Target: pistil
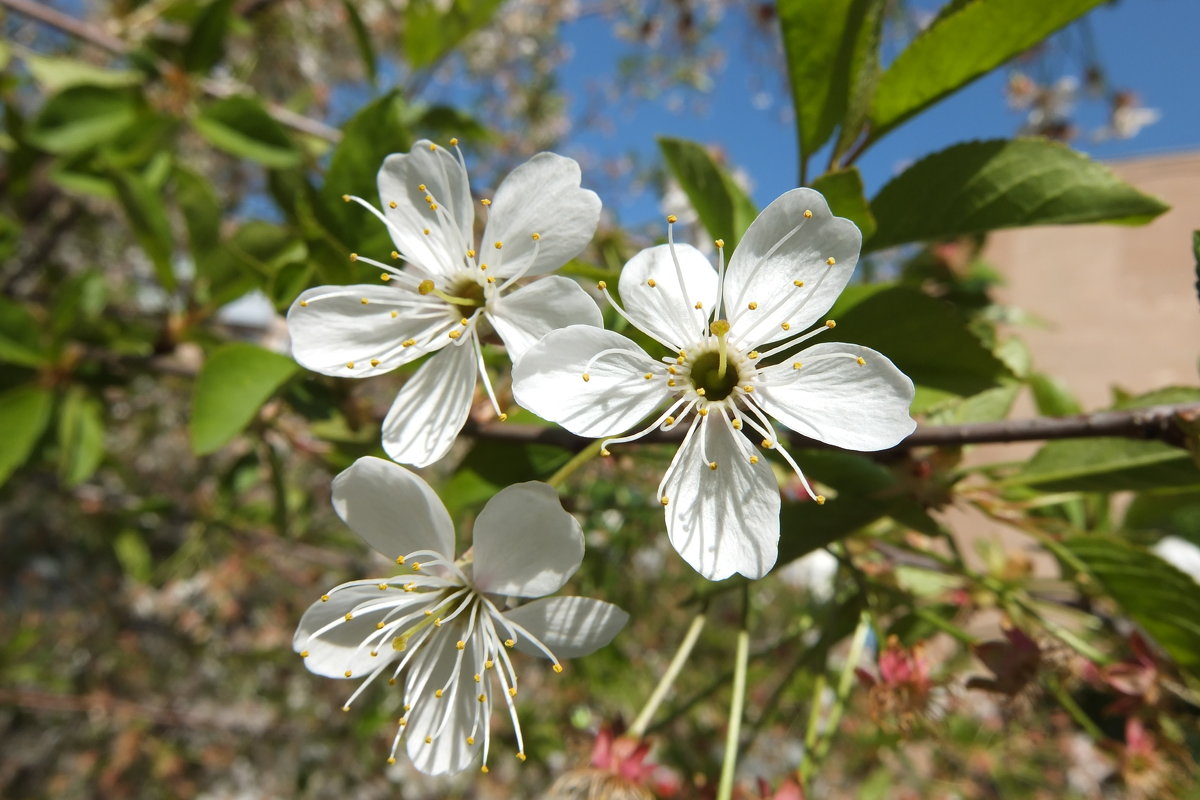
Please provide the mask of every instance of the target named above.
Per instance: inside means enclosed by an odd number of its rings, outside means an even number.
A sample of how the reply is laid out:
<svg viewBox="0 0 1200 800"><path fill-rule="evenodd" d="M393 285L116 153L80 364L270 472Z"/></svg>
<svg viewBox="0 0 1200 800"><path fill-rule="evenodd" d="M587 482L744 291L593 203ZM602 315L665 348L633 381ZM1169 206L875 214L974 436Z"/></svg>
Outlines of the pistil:
<svg viewBox="0 0 1200 800"><path fill-rule="evenodd" d="M479 303L474 299L456 296L438 289L432 280L426 279L421 282L418 287L418 291L422 296L431 294L448 303L470 307L478 307Z"/></svg>
<svg viewBox="0 0 1200 800"><path fill-rule="evenodd" d="M730 328L729 322L723 319L713 320L710 326L710 332L717 337L718 343L719 362L717 374L718 380L724 380L727 370L728 362L726 338Z"/></svg>

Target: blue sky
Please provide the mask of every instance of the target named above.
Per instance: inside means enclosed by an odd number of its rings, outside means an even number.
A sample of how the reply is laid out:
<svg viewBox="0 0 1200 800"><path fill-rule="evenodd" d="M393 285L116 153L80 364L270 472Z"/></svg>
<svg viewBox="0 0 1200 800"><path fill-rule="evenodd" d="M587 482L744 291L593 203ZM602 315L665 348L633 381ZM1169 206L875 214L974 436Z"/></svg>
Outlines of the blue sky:
<svg viewBox="0 0 1200 800"><path fill-rule="evenodd" d="M1160 110L1163 118L1130 140L1093 141L1085 132L1071 144L1096 158L1109 159L1200 148L1200 50L1194 42L1200 27L1200 0L1120 0L1089 15L1096 48L1111 85L1136 91L1143 105ZM731 164L745 170L753 181L753 196L760 206L795 185L797 169L794 133L780 118L778 105L762 111L752 104L755 60L739 58L738 44L749 40L748 25L737 12L727 12L719 34L731 43L726 67L718 73L702 115L670 110L671 95L633 103L614 114L612 132L577 129L565 140L563 150L613 156L635 151L650 159L657 158L656 135L679 136L722 147ZM889 134L858 162L871 193L911 160L959 141L1010 136L1021 126L1023 115L1006 107L1004 89L1008 71L1002 69L982 79ZM571 97L580 98L593 76L616 73L618 61L629 46L611 37L609 20L592 17L564 26L562 36L575 55L560 73L561 85ZM658 216L657 199L644 195L616 200L615 209L624 224L637 224ZM1075 118L1086 132L1103 125L1107 111L1103 103L1091 101L1076 106ZM1079 74L1079 59L1063 57L1049 63L1053 74ZM1069 28L1059 50L1079 52L1083 34ZM916 6L936 8L939 2L917 2Z"/></svg>

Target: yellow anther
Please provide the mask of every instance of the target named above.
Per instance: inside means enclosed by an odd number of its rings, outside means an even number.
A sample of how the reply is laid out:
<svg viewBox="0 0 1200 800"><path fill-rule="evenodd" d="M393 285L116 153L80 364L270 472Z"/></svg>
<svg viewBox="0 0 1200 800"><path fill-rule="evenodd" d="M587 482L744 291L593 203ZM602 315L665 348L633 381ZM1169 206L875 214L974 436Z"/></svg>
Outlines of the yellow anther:
<svg viewBox="0 0 1200 800"><path fill-rule="evenodd" d="M536 232L531 234L531 239L535 241L537 241L541 238L539 233Z"/></svg>
<svg viewBox="0 0 1200 800"><path fill-rule="evenodd" d="M486 263L482 263L480 266L481 271L485 271L488 269L488 265Z"/></svg>
<svg viewBox="0 0 1200 800"><path fill-rule="evenodd" d="M386 282L390 281L391 277L389 273L381 273L380 276L381 281Z"/></svg>
<svg viewBox="0 0 1200 800"><path fill-rule="evenodd" d="M743 391L747 393L752 393L754 388L752 385L747 384L742 387Z"/></svg>
<svg viewBox="0 0 1200 800"><path fill-rule="evenodd" d="M465 648L465 641L459 639L456 643L456 649L460 650L464 650Z"/></svg>
<svg viewBox="0 0 1200 800"><path fill-rule="evenodd" d="M707 407L703 408L699 408L697 411L698 415L702 417L706 417L708 415L709 411Z"/></svg>
<svg viewBox="0 0 1200 800"><path fill-rule="evenodd" d="M649 380L653 378L653 373L645 373L643 377L645 378L643 379Z"/></svg>
<svg viewBox="0 0 1200 800"><path fill-rule="evenodd" d="M764 448L770 448L774 445L770 439L763 439L760 445Z"/></svg>
<svg viewBox="0 0 1200 800"><path fill-rule="evenodd" d="M320 602L328 602L330 598L331 597L327 594L321 596L320 600L322 601Z"/></svg>
<svg viewBox="0 0 1200 800"><path fill-rule="evenodd" d="M585 372L586 373L582 373L581 377L584 382L589 382L590 380L590 374Z"/></svg>
<svg viewBox="0 0 1200 800"><path fill-rule="evenodd" d="M397 725L404 728L407 724L407 717L402 717L397 720ZM406 706L406 711L408 710Z"/></svg>
<svg viewBox="0 0 1200 800"><path fill-rule="evenodd" d="M427 188L426 184L422 183L417 185L418 190L423 193L427 193Z"/></svg>
<svg viewBox="0 0 1200 800"><path fill-rule="evenodd" d="M370 656L373 657L378 657L378 652L374 650L373 650L371 651L370 652Z"/></svg>
<svg viewBox="0 0 1200 800"><path fill-rule="evenodd" d="M487 279L487 283L492 284L496 283L496 279L493 277L489 276Z"/></svg>
<svg viewBox="0 0 1200 800"><path fill-rule="evenodd" d="M410 347L416 345L416 340L410 338L402 341L402 347Z"/></svg>
<svg viewBox="0 0 1200 800"><path fill-rule="evenodd" d="M432 736L426 736L424 740L426 744L432 744L433 738L432 740ZM432 150L433 146L431 146Z"/></svg>
<svg viewBox="0 0 1200 800"><path fill-rule="evenodd" d="M353 262L357 261L358 257L357 253L353 252L349 254L349 260Z"/></svg>
<svg viewBox="0 0 1200 800"><path fill-rule="evenodd" d="M503 422L508 420L508 413L501 412L498 416L499 421Z"/></svg>
<svg viewBox="0 0 1200 800"><path fill-rule="evenodd" d="M759 358L760 354L757 350L752 350L746 355L751 360Z"/></svg>
<svg viewBox="0 0 1200 800"><path fill-rule="evenodd" d="M815 500L818 504L818 505L822 505L826 502L826 498L822 495L816 495Z"/></svg>
<svg viewBox="0 0 1200 800"><path fill-rule="evenodd" d="M481 766L480 770L482 774L488 774L489 770L489 769L486 764Z"/></svg>
<svg viewBox="0 0 1200 800"><path fill-rule="evenodd" d="M512 697L518 696L517 695L518 691L516 687L510 687L508 690L508 694Z"/></svg>
<svg viewBox="0 0 1200 800"><path fill-rule="evenodd" d="M432 142L429 146L429 150L432 152L437 150L437 145L433 143Z"/></svg>
<svg viewBox="0 0 1200 800"><path fill-rule="evenodd" d="M461 329L455 329L448 332L448 337L452 339L456 339L460 338L462 332Z"/></svg>
<svg viewBox="0 0 1200 800"><path fill-rule="evenodd" d="M792 367L795 370L801 369L803 365L802 362L796 361L798 362L793 362Z"/></svg>
<svg viewBox="0 0 1200 800"><path fill-rule="evenodd" d="M559 663L554 663L552 668L555 673L561 674L564 669L563 665Z"/></svg>
<svg viewBox="0 0 1200 800"><path fill-rule="evenodd" d="M427 295L431 293L435 290L435 285L433 281L429 279L424 279L418 286L418 292L422 295Z"/></svg>
<svg viewBox="0 0 1200 800"><path fill-rule="evenodd" d="M426 202L432 206L434 204L434 200L431 194L426 194L424 198L425 202Z"/></svg>
<svg viewBox="0 0 1200 800"><path fill-rule="evenodd" d="M706 392L705 388L701 387L696 389L697 396L698 395L702 397L705 396Z"/></svg>
<svg viewBox="0 0 1200 800"><path fill-rule="evenodd" d="M365 297L361 297L363 298L360 298L360 304L365 305L369 304L369 299Z"/></svg>
<svg viewBox="0 0 1200 800"><path fill-rule="evenodd" d="M494 246L496 250L501 250L503 246L503 242L499 241L498 241L494 243Z"/></svg>
<svg viewBox="0 0 1200 800"><path fill-rule="evenodd" d="M708 465L710 469L711 470L715 471L718 467L718 463L715 461L711 461Z"/></svg>
<svg viewBox="0 0 1200 800"><path fill-rule="evenodd" d="M468 258L474 258L476 254L476 251L472 249L468 249L466 253Z"/></svg>
<svg viewBox="0 0 1200 800"><path fill-rule="evenodd" d="M526 755L522 752L518 752L516 755L517 759L523 762L526 760Z"/></svg>
<svg viewBox="0 0 1200 800"><path fill-rule="evenodd" d="M719 319L712 322L709 327L712 335L720 337L728 334L731 326L727 320Z"/></svg>
<svg viewBox="0 0 1200 800"><path fill-rule="evenodd" d="M826 261L827 265L832 266L836 264L837 263L835 258L833 257L829 257Z"/></svg>
<svg viewBox="0 0 1200 800"><path fill-rule="evenodd" d="M344 673L344 677L348 678L352 677L352 670L346 670Z"/></svg>
<svg viewBox="0 0 1200 800"><path fill-rule="evenodd" d="M308 305L308 301L306 300L300 300L298 304L302 307L307 307Z"/></svg>
<svg viewBox="0 0 1200 800"><path fill-rule="evenodd" d="M349 194L344 194L343 193L342 198L344 202L350 202L351 198Z"/></svg>
<svg viewBox="0 0 1200 800"><path fill-rule="evenodd" d="M749 458L749 463L753 465L753 464L757 464L759 461L759 457L756 455L751 455Z"/></svg>
<svg viewBox="0 0 1200 800"><path fill-rule="evenodd" d="M350 705L346 704L341 707L341 711L344 712L348 712L350 709Z"/></svg>
<svg viewBox="0 0 1200 800"><path fill-rule="evenodd" d="M435 211L438 209L438 205L435 203L430 203L429 206L430 209Z"/></svg>
<svg viewBox="0 0 1200 800"><path fill-rule="evenodd" d="M344 616L345 621L349 621L353 619L353 613L351 612L347 612Z"/></svg>
<svg viewBox="0 0 1200 800"><path fill-rule="evenodd" d="M866 363L865 359L861 356L856 359L857 364L861 366L865 365Z"/></svg>
<svg viewBox="0 0 1200 800"><path fill-rule="evenodd" d="M487 698L487 697L486 693L481 693L477 696L477 700L482 703L482 702L486 702Z"/></svg>
<svg viewBox="0 0 1200 800"><path fill-rule="evenodd" d="M435 691L435 698L439 699L443 697L443 689L440 688Z"/></svg>
<svg viewBox="0 0 1200 800"><path fill-rule="evenodd" d="M394 310L390 312L390 316L393 320L394 319L398 317L398 312Z"/></svg>
<svg viewBox="0 0 1200 800"><path fill-rule="evenodd" d="M371 359L369 363L373 367L378 367L380 363L381 363L379 359Z"/></svg>
<svg viewBox="0 0 1200 800"><path fill-rule="evenodd" d="M714 242L715 246L719 249L723 248L724 246L724 240L722 239L716 239Z"/></svg>
<svg viewBox="0 0 1200 800"><path fill-rule="evenodd" d="M479 673L475 673L473 676L473 680L477 683L481 683L482 677Z"/></svg>
<svg viewBox="0 0 1200 800"><path fill-rule="evenodd" d="M600 450L600 455L606 457L611 456L611 451L606 448L604 448Z"/></svg>
<svg viewBox="0 0 1200 800"><path fill-rule="evenodd" d="M481 204L486 207L491 205L492 200L488 199L485 198L481 200Z"/></svg>
<svg viewBox="0 0 1200 800"><path fill-rule="evenodd" d="M355 367L355 362L351 361L346 363L346 367L349 369L354 369Z"/></svg>
<svg viewBox="0 0 1200 800"><path fill-rule="evenodd" d="M376 630L380 630L384 628L385 627L385 623L381 621L376 623ZM373 654L377 655L377 652Z"/></svg>
<svg viewBox="0 0 1200 800"><path fill-rule="evenodd" d="M748 303L748 309L751 310L755 310L759 307L758 306L757 302L753 302Z"/></svg>
<svg viewBox="0 0 1200 800"><path fill-rule="evenodd" d="M434 626L440 628L442 625L442 618L438 617L434 619Z"/></svg>
<svg viewBox="0 0 1200 800"><path fill-rule="evenodd" d="M674 387L678 384L677 383L674 379L669 379L667 383L668 388L669 387Z"/></svg>
<svg viewBox="0 0 1200 800"><path fill-rule="evenodd" d="M458 138L452 137L450 140L450 145L453 146L457 146L459 142Z"/></svg>
<svg viewBox="0 0 1200 800"><path fill-rule="evenodd" d="M832 329L836 327L836 321L831 319L824 323L827 328Z"/></svg>
<svg viewBox="0 0 1200 800"><path fill-rule="evenodd" d="M695 309L702 309L703 306L701 301L697 301L694 306Z"/></svg>
<svg viewBox="0 0 1200 800"><path fill-rule="evenodd" d="M686 359L686 354L682 352L676 359L676 363L681 365L685 363Z"/></svg>
<svg viewBox="0 0 1200 800"><path fill-rule="evenodd" d="M669 366L668 369L668 373L672 375L678 374L678 373L677 369L673 366Z"/></svg>
<svg viewBox="0 0 1200 800"><path fill-rule="evenodd" d="M602 291L607 288L607 283L602 280L597 283L597 289Z"/></svg>
<svg viewBox="0 0 1200 800"><path fill-rule="evenodd" d="M377 585L377 588L381 591L386 591L388 587L388 585L386 582L382 582Z"/></svg>
<svg viewBox="0 0 1200 800"><path fill-rule="evenodd" d="M392 686L396 685L397 681L395 678L389 678L388 681L388 686Z"/></svg>
<svg viewBox="0 0 1200 800"><path fill-rule="evenodd" d="M469 325L469 319L467 318L461 318L460 321L460 325L465 326Z"/></svg>
<svg viewBox="0 0 1200 800"><path fill-rule="evenodd" d="M310 656L310 651L306 650L305 650L300 653L301 658L306 658Z"/></svg>
<svg viewBox="0 0 1200 800"><path fill-rule="evenodd" d="M794 286L800 288L798 287L803 287L806 283L802 280L794 280L793 283Z"/></svg>
<svg viewBox="0 0 1200 800"><path fill-rule="evenodd" d="M741 430L742 426L742 421L739 419L735 419L731 421L731 426L736 430Z"/></svg>
<svg viewBox="0 0 1200 800"><path fill-rule="evenodd" d="M667 221L669 224L673 224L677 222L677 216L673 214L667 216Z"/></svg>
<svg viewBox="0 0 1200 800"><path fill-rule="evenodd" d="M665 495L660 498L660 502L663 506L667 506L669 503L669 498Z"/></svg>
<svg viewBox="0 0 1200 800"><path fill-rule="evenodd" d="M390 209L395 209L398 207L396 202L391 200L388 204L388 205Z"/></svg>
<svg viewBox="0 0 1200 800"><path fill-rule="evenodd" d="M393 756L389 756L386 762L390 765L394 765L397 761L395 757Z"/></svg>
<svg viewBox="0 0 1200 800"><path fill-rule="evenodd" d="M803 215L806 219L811 218L812 218L813 214L811 210L805 210L803 214Z"/></svg>
<svg viewBox="0 0 1200 800"><path fill-rule="evenodd" d="M403 555L399 556L395 559L395 563L398 565L403 565L405 562L405 558Z"/></svg>
<svg viewBox="0 0 1200 800"><path fill-rule="evenodd" d="M411 565L411 570L418 571L422 568L422 564L419 562L413 562Z"/></svg>
<svg viewBox="0 0 1200 800"><path fill-rule="evenodd" d="M430 229L426 228L424 228L422 232L423 232L423 234L427 236L430 235Z"/></svg>
<svg viewBox="0 0 1200 800"><path fill-rule="evenodd" d="M674 424L676 420L673 416L668 416L664 421L665 425L669 426Z"/></svg>
<svg viewBox="0 0 1200 800"><path fill-rule="evenodd" d="M394 251L391 251L390 255L392 259L397 260L400 258L400 254L396 250L392 250Z"/></svg>
<svg viewBox="0 0 1200 800"><path fill-rule="evenodd" d="M652 278L647 280L647 285L652 288L656 286L656 281Z"/></svg>
<svg viewBox="0 0 1200 800"><path fill-rule="evenodd" d="M785 331L790 330L790 323L786 322L782 322L784 323L781 323L781 329Z"/></svg>
<svg viewBox="0 0 1200 800"><path fill-rule="evenodd" d="M470 736L468 736L466 740L466 742L469 746L473 745L475 741L474 737Z"/></svg>

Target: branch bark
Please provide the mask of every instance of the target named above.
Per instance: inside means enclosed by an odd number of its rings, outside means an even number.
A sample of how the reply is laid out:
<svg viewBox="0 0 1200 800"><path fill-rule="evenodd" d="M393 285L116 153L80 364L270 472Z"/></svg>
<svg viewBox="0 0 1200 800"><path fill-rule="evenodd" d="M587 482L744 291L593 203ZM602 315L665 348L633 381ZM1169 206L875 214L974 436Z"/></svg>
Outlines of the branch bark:
<svg viewBox="0 0 1200 800"><path fill-rule="evenodd" d="M1103 411L1064 417L1040 417L1028 419L940 426L922 426L895 447L874 455L885 457L920 447L1023 442L1095 437L1115 437L1162 441L1175 446L1184 446L1185 436L1179 424L1200 420L1200 404L1160 405L1122 411ZM593 440L577 436L561 428L492 422L469 424L465 432L477 438L528 444L548 444L578 452ZM645 443L678 443L683 439L685 425L669 432L655 431L637 441ZM798 434L789 434L791 446L818 449L840 449Z"/></svg>
<svg viewBox="0 0 1200 800"><path fill-rule="evenodd" d="M34 0L0 0L0 5L116 55L127 55L133 48L126 42L97 27ZM296 131L335 143L341 140L341 131L322 122L302 115L271 101L263 101L267 111L277 122ZM202 77L199 84L205 94L219 99L245 91L249 88L239 83L232 84Z"/></svg>

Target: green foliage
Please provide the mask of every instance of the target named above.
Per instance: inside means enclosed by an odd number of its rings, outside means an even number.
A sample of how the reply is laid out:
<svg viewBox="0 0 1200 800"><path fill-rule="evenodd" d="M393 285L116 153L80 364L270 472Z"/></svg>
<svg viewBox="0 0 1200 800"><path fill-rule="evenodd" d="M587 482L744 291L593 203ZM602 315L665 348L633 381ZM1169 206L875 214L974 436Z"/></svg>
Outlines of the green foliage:
<svg viewBox="0 0 1200 800"><path fill-rule="evenodd" d="M675 138L659 137L658 142L668 168L683 189L705 228L714 239L724 239L726 252L732 252L746 229L756 216L757 211L752 201L727 172L715 162L707 149L697 143Z"/></svg>
<svg viewBox="0 0 1200 800"><path fill-rule="evenodd" d="M864 241L869 240L876 230L876 223L870 207L865 195L862 180L857 167L849 168L825 174L812 183L812 188L820 192L828 202L833 213L851 220L856 224L862 233Z"/></svg>
<svg viewBox="0 0 1200 800"><path fill-rule="evenodd" d="M190 35L182 50L182 63L187 72L200 73L207 73L224 55L226 37L229 27L233 0L211 0L198 14L192 27Z"/></svg>
<svg viewBox="0 0 1200 800"><path fill-rule="evenodd" d="M99 466L104 456L104 423L101 404L80 387L74 386L66 394L58 410L58 428L57 435L59 450L58 464L60 477L67 486L76 486L89 479Z"/></svg>
<svg viewBox="0 0 1200 800"><path fill-rule="evenodd" d="M231 343L218 348L209 356L196 380L193 396L190 430L193 451L202 455L219 449L248 424L262 405L300 367L291 359L253 345L242 343Z"/></svg>
<svg viewBox="0 0 1200 800"><path fill-rule="evenodd" d="M948 398L972 395L994 386L1010 372L968 328L965 321L952 306L909 287L876 285L868 287L852 287L843 294L829 314L838 324L832 335L838 339L874 348L889 358L912 379L918 388L913 412L920 412Z"/></svg>
<svg viewBox="0 0 1200 800"><path fill-rule="evenodd" d="M140 93L131 88L114 88L91 85L73 85L48 99L30 125L27 134L29 141L40 148L56 155L78 153L111 140L137 120L142 103Z"/></svg>
<svg viewBox="0 0 1200 800"><path fill-rule="evenodd" d="M1037 373L1028 377L1028 384L1031 390L1039 414L1047 416L1064 416L1082 413L1083 409L1065 384L1053 376Z"/></svg>
<svg viewBox="0 0 1200 800"><path fill-rule="evenodd" d="M877 249L907 242L953 237L1019 226L1108 222L1141 224L1168 210L1162 202L1142 193L1115 177L1109 170L1061 144L1039 139L977 141L956 145L922 159L887 184L870 204L879 228L865 247Z"/></svg>
<svg viewBox="0 0 1200 800"><path fill-rule="evenodd" d="M365 75L373 86L377 80L376 55L369 31L356 7L356 3L351 0L342 0L342 8L350 25L354 40L363 64Z"/></svg>
<svg viewBox="0 0 1200 800"><path fill-rule="evenodd" d="M1200 673L1200 592L1195 581L1189 576L1146 550L1120 540L1095 536L1066 539L1063 545L1088 571L1128 614L1156 639L1178 664Z"/></svg>
<svg viewBox="0 0 1200 800"><path fill-rule="evenodd" d="M172 262L174 239L164 205L155 189L137 173L125 171L114 173L113 180L117 196L125 211L127 219L136 238L152 262L159 281L167 290L172 291L177 287Z"/></svg>
<svg viewBox="0 0 1200 800"><path fill-rule="evenodd" d="M295 144L282 128L267 112L260 101L248 94L221 99L203 108L194 122L197 131L216 147L234 156L249 159L271 168L286 168L298 165L302 156Z"/></svg>
<svg viewBox="0 0 1200 800"><path fill-rule="evenodd" d="M429 67L444 56L474 31L486 25L501 5L502 0L451 0L448 7L434 0L415 0L407 5L405 17L404 54L410 65L415 68Z"/></svg>
<svg viewBox="0 0 1200 800"><path fill-rule="evenodd" d="M12 472L27 460L49 423L53 407L53 394L40 386L27 385L11 389L0 394L0 485L7 481Z"/></svg>
<svg viewBox="0 0 1200 800"><path fill-rule="evenodd" d="M26 307L0 296L0 362L28 367L38 367L47 360L38 333L39 329L33 316Z"/></svg>
<svg viewBox="0 0 1200 800"><path fill-rule="evenodd" d="M961 88L1039 42L1047 36L1100 4L1103 0L1057 0L1049 4L1041 0L974 0L955 4L950 13L944 13L895 59L881 76L870 108L871 139L876 139L930 105Z"/></svg>
<svg viewBox="0 0 1200 800"><path fill-rule="evenodd" d="M46 93L55 94L71 87L83 85L101 87L116 88L137 86L145 81L146 76L139 71L130 69L111 69L80 61L75 58L27 54L22 58L32 77Z"/></svg>

